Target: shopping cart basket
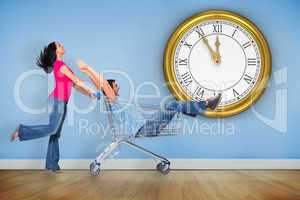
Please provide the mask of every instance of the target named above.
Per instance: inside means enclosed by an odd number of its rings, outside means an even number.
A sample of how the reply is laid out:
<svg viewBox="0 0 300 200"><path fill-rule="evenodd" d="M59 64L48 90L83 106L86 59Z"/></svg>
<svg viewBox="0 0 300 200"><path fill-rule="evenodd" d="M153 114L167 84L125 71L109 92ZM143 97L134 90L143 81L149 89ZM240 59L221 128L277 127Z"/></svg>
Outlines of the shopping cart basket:
<svg viewBox="0 0 300 200"><path fill-rule="evenodd" d="M137 112L141 113L144 119L144 125L135 133L125 134L122 132L126 129L120 127L121 124L127 122L118 121L114 115L111 104L106 97L100 98L100 94L98 92L97 96L100 101L103 101L105 112L107 115L107 121L110 127L111 137L112 135L111 143L107 145L103 152L98 155L95 160L90 165L90 171L91 175L95 176L99 175L100 171L100 166L108 156L112 155L113 151L117 148L122 144L126 145L139 151L151 156L156 164L156 170L160 172L165 175L169 173L171 164L169 160L159 155L154 153L149 150L134 143L134 140L138 138L156 137L163 136L178 135L182 129L182 114L175 111L176 110L165 109L158 106L142 104L131 103L127 101L117 101L127 107L130 103L130 106L135 108Z"/></svg>

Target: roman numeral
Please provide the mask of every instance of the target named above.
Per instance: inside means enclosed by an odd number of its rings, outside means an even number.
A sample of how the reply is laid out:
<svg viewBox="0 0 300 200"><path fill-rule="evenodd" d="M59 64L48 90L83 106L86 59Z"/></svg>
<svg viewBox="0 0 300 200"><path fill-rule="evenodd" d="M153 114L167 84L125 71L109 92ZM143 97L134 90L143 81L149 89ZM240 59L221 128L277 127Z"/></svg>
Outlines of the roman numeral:
<svg viewBox="0 0 300 200"><path fill-rule="evenodd" d="M234 97L240 96L239 95L239 93L234 89L233 88L233 93Z"/></svg>
<svg viewBox="0 0 300 200"><path fill-rule="evenodd" d="M187 43L186 41L184 44L184 45L188 47L190 50L192 47L192 45Z"/></svg>
<svg viewBox="0 0 300 200"><path fill-rule="evenodd" d="M242 45L244 49L245 49L251 45L251 43L249 41L247 42Z"/></svg>
<svg viewBox="0 0 300 200"><path fill-rule="evenodd" d="M258 63L257 62L256 58L248 58L247 61L248 66L254 66Z"/></svg>
<svg viewBox="0 0 300 200"><path fill-rule="evenodd" d="M246 74L244 78L243 79L249 84L250 84L253 78Z"/></svg>
<svg viewBox="0 0 300 200"><path fill-rule="evenodd" d="M222 24L213 24L213 32L218 33L222 33Z"/></svg>
<svg viewBox="0 0 300 200"><path fill-rule="evenodd" d="M179 59L179 65L182 66L182 65L186 66L187 64L187 59Z"/></svg>
<svg viewBox="0 0 300 200"><path fill-rule="evenodd" d="M237 31L236 28L232 34L232 37L234 37L234 36Z"/></svg>
<svg viewBox="0 0 300 200"><path fill-rule="evenodd" d="M191 74L188 72L187 72L183 74L182 73L181 77L185 85L187 86L191 84L193 82Z"/></svg>
<svg viewBox="0 0 300 200"><path fill-rule="evenodd" d="M194 95L199 96L201 98L203 98L204 93L204 89L198 86L197 87L194 91Z"/></svg>
<svg viewBox="0 0 300 200"><path fill-rule="evenodd" d="M196 31L198 34L199 38L201 38L205 36L205 35L204 31L200 28L197 28Z"/></svg>

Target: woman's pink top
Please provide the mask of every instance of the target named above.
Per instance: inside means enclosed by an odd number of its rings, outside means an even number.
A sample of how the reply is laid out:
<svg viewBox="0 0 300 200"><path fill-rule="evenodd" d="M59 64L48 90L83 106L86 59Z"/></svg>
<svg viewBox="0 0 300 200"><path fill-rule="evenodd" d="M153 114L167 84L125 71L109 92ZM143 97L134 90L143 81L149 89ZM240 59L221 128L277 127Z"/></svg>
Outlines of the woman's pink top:
<svg viewBox="0 0 300 200"><path fill-rule="evenodd" d="M64 65L66 66L64 62L59 60L56 60L53 65L53 71L55 79L55 87L53 91L50 95L60 100L66 101L67 103L70 97L73 84L72 80L62 73L60 72L60 68ZM67 68L73 73L73 72L68 66Z"/></svg>

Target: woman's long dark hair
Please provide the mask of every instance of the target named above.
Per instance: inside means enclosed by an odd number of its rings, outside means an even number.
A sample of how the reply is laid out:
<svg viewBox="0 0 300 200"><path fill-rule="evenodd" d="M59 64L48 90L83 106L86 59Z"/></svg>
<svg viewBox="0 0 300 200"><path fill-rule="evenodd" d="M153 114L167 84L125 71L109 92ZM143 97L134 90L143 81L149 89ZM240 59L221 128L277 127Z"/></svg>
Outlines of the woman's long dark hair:
<svg viewBox="0 0 300 200"><path fill-rule="evenodd" d="M53 68L53 63L55 62L56 58L56 44L55 42L51 42L47 47L44 47L43 52L42 50L39 56L38 56L36 64L40 67L47 73L48 73L52 72Z"/></svg>

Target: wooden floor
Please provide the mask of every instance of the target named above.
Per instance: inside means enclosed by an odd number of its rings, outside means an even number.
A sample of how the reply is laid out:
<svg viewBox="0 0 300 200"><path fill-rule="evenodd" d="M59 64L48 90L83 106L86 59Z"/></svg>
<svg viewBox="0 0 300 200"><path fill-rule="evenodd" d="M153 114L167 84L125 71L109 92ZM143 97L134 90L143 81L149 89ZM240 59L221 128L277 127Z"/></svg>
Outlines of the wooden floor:
<svg viewBox="0 0 300 200"><path fill-rule="evenodd" d="M104 199L113 200L117 199L156 200L162 199L173 200L198 200L196 199L206 200L300 200L300 171L250 171L224 170L176 171L172 171L166 176L162 175L155 171L104 171L97 177L91 177L88 170L70 171L66 170L59 174L55 174L44 171L34 170L36 171L0 171L0 200L27 199L36 199L40 200L45 199Z"/></svg>

